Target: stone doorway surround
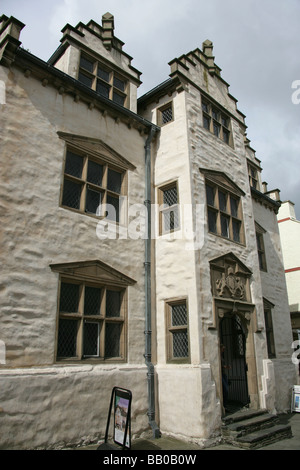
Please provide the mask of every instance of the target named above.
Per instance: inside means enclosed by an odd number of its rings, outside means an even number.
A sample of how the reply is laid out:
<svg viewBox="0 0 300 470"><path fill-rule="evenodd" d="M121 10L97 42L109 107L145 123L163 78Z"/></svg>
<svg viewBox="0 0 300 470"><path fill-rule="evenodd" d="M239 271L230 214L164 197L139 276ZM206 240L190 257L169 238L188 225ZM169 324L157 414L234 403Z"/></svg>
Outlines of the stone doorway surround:
<svg viewBox="0 0 300 470"><path fill-rule="evenodd" d="M258 331L255 305L251 301L250 284L250 280L252 273L234 254L230 253L210 261L211 283L213 298L213 323L210 327L218 331L218 339L220 347L220 323L224 316L238 315L242 324L245 333L246 351L245 359L247 366L247 373L248 391L250 399L249 407L253 409L259 409L260 400L259 395L257 373L255 348L254 339L254 333ZM219 362L219 373L217 379L217 390L222 403L222 382L221 359Z"/></svg>

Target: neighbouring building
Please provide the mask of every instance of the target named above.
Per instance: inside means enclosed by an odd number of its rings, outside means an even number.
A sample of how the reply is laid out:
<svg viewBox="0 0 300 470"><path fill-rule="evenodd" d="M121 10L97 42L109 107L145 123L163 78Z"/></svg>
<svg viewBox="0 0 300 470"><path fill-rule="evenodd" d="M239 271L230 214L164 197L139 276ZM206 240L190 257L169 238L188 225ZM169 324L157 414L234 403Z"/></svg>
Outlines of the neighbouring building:
<svg viewBox="0 0 300 470"><path fill-rule="evenodd" d="M282 249L285 272L291 319L293 338L294 341L300 341L300 295L299 291L300 281L300 250L299 246L300 236L300 222L296 217L294 203L288 200L282 202L277 216L278 220Z"/></svg>
<svg viewBox="0 0 300 470"><path fill-rule="evenodd" d="M116 386L132 390L132 436L151 431L156 438L163 432L204 444L218 435L226 408L250 407L279 413L288 410L296 372L291 359L292 334L277 218L280 203L265 194L261 180L261 166L247 138L245 120L215 62L211 42L170 62L170 78L137 99L141 73L131 65L132 59L123 49L124 43L115 36L113 15L106 13L100 25L94 21L64 26L61 43L47 63L21 48L20 34L25 24L13 17L0 17L1 167L1 222L0 411L0 449L55 448L99 441L104 436L111 391ZM230 385L226 398L222 381L222 358L227 363Z"/></svg>

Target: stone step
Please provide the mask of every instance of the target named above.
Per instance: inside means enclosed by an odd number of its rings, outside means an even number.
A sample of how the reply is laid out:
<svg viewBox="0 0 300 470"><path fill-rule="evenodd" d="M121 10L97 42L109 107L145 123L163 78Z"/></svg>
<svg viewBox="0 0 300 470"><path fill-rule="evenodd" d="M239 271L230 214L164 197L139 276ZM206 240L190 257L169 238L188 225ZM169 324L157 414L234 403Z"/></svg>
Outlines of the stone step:
<svg viewBox="0 0 300 470"><path fill-rule="evenodd" d="M279 425L274 425L269 428L254 432L237 438L235 442L236 446L248 449L256 449L278 441L292 437L292 433L290 425L278 424Z"/></svg>
<svg viewBox="0 0 300 470"><path fill-rule="evenodd" d="M223 427L223 436L228 438L232 440L244 435L254 432L258 430L267 428L273 425L278 423L278 416L266 413L261 415L250 417L241 421L236 421L229 424Z"/></svg>
<svg viewBox="0 0 300 470"><path fill-rule="evenodd" d="M223 441L230 444L241 448L250 449L258 448L280 440L292 437L291 427L288 425L280 423L277 415L271 414L264 410L248 410L250 409L237 412L223 418L222 433Z"/></svg>
<svg viewBox="0 0 300 470"><path fill-rule="evenodd" d="M249 409L243 409L243 410L236 412L226 416L222 419L224 425L227 425L231 423L238 422L252 418L259 416L265 415L269 415L268 411L264 409L255 410Z"/></svg>

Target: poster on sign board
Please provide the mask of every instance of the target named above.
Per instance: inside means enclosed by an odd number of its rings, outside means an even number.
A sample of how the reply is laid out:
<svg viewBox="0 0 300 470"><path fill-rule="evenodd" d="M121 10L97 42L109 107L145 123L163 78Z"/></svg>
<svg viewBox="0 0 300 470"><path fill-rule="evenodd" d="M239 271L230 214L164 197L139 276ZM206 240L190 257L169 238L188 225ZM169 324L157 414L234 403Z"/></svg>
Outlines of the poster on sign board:
<svg viewBox="0 0 300 470"><path fill-rule="evenodd" d="M114 411L114 442L120 445L124 445L125 432L126 436L125 446L130 448L130 419L131 397L131 391L115 388Z"/></svg>

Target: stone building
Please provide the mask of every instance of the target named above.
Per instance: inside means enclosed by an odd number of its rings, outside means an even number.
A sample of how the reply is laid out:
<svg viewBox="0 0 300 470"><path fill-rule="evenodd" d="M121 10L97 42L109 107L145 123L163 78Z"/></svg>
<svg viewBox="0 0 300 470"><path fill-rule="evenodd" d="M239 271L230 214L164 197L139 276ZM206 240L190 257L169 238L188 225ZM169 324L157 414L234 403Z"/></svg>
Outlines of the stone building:
<svg viewBox="0 0 300 470"><path fill-rule="evenodd" d="M1 323L0 399L1 415L0 448L52 448L100 440L104 435L111 390L116 386L132 390L132 433L134 437L150 430L156 437L164 432L203 443L218 435L226 405L282 412L288 409L295 372L291 359L292 334L276 214L280 205L262 192L260 163L246 136L245 116L240 112L214 59L212 42L204 41L202 50L197 49L170 62L170 78L137 100L141 73L131 65L132 58L123 50L124 43L114 35L114 17L108 13L103 16L101 25L93 21L63 27L61 43L47 63L21 48L20 33L24 26L19 20L3 15L0 19L1 147ZM229 364L230 387L225 402L222 378L221 343L226 347L224 360Z"/></svg>
<svg viewBox="0 0 300 470"><path fill-rule="evenodd" d="M288 200L289 201L283 201L280 208L277 216L282 247L284 265L287 287L290 313L291 317L293 337L294 341L300 340L300 297L299 293L300 277L300 251L299 247L300 233L300 222L296 217L294 203Z"/></svg>

